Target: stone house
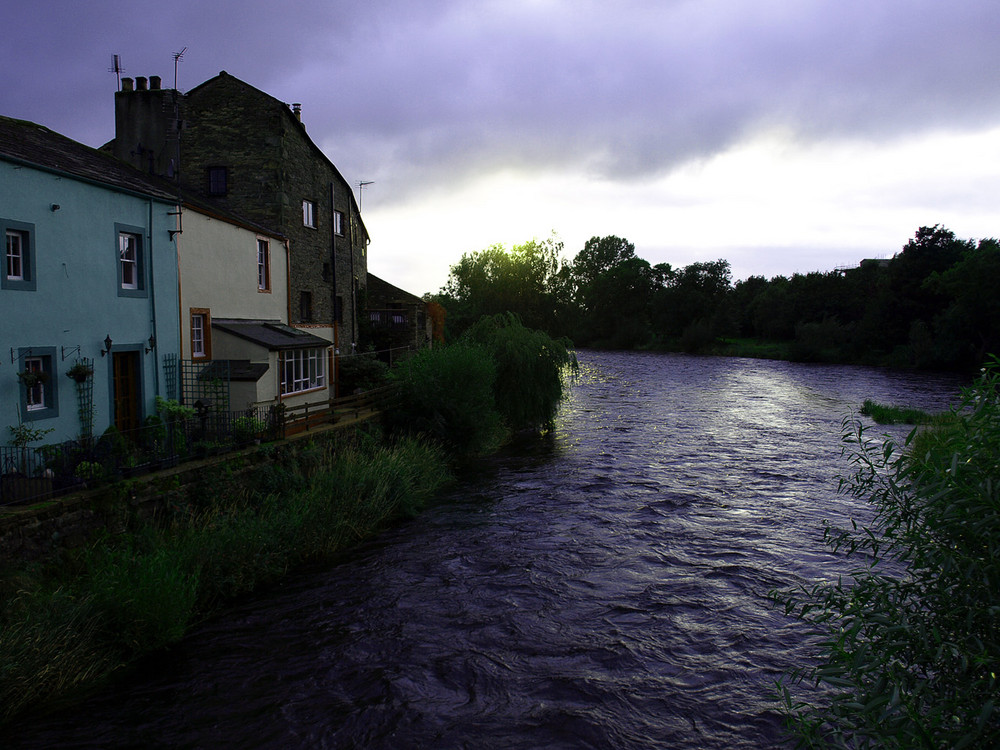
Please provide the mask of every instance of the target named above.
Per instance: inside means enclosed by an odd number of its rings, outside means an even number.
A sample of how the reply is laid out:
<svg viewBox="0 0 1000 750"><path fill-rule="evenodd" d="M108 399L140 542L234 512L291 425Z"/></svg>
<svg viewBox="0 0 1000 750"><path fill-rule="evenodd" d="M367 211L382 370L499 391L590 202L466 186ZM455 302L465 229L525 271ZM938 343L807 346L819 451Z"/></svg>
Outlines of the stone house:
<svg viewBox="0 0 1000 750"><path fill-rule="evenodd" d="M331 342L335 350L351 351L359 340L359 302L367 281L367 250L370 239L349 183L309 137L301 120L301 105L285 103L224 72L185 93L161 87L159 77L124 79L115 99L116 138L106 146L118 159L171 180L227 210L270 228L288 241L290 249L288 276L291 325Z"/></svg>

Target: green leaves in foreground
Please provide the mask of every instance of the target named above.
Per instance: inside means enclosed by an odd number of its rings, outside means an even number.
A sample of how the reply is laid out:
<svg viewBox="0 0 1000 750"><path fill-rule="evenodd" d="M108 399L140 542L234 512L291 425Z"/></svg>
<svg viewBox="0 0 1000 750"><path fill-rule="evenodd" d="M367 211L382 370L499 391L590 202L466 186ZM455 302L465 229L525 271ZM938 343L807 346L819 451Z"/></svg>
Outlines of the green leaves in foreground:
<svg viewBox="0 0 1000 750"><path fill-rule="evenodd" d="M955 422L936 431L915 452L911 434L905 453L892 443L882 445L871 439L858 421L845 420L845 435L855 473L842 482L841 491L871 503L877 512L873 524L846 530L826 528L827 544L858 562L849 579L772 594L787 609L825 634L818 665L800 671L781 687L786 717L803 745L827 747L927 748L1000 747L1000 712L997 708L1000 667L1000 361L994 359L954 412ZM800 701L794 688L806 680L820 685L819 698Z"/></svg>

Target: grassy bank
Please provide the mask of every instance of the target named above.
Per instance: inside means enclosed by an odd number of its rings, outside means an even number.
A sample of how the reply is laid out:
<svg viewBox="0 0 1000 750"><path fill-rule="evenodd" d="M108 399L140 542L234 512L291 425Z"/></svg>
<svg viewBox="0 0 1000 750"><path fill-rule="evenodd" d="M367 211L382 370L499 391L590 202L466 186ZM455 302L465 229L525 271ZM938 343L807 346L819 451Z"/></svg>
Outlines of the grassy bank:
<svg viewBox="0 0 1000 750"><path fill-rule="evenodd" d="M176 510L166 522L99 539L86 548L40 564L2 572L0 582L0 724L83 688L93 687L136 658L180 639L190 626L235 597L273 582L296 566L329 558L397 518L414 515L450 478L445 454L425 441L407 437L388 445L377 437L362 432L353 439L308 444L287 460L269 462L237 487L219 478L208 498Z"/></svg>

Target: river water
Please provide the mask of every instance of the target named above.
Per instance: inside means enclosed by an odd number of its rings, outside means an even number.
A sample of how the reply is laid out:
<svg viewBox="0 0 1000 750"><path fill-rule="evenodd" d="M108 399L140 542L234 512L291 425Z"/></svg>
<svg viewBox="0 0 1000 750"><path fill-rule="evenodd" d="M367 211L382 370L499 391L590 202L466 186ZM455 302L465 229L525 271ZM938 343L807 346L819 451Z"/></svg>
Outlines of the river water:
<svg viewBox="0 0 1000 750"><path fill-rule="evenodd" d="M837 478L850 470L841 453L841 422L866 399L936 410L952 403L960 383L952 378L848 367L660 354L580 352L581 367L552 434L519 442L482 465L420 518L385 532L340 563L305 571L203 625L169 652L144 662L133 676L77 708L35 721L9 740L10 747L272 748L753 748L786 746L770 695L777 677L810 659L812 638L770 604L766 593L773 588L833 578L848 568L822 546L822 522L867 517L867 508L837 493Z"/></svg>

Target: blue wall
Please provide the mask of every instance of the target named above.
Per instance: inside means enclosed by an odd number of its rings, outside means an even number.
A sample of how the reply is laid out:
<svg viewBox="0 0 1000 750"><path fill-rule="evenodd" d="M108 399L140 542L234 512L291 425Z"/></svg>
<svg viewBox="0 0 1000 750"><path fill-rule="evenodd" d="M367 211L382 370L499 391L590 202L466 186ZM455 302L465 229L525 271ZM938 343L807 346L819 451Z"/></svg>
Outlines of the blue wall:
<svg viewBox="0 0 1000 750"><path fill-rule="evenodd" d="M137 351L141 385L140 417L154 413L154 397L167 394L162 362L164 354L179 352L178 285L176 246L168 231L176 227L175 205L83 181L69 176L0 160L0 228L8 227L31 239L30 279L0 285L0 444L10 444L8 425L18 424L17 406L24 403L24 389L17 377L27 355L46 357L53 371L48 387L52 402L43 409L20 414L39 428L56 428L40 442L53 443L76 438L80 432L75 383L64 374L79 356L94 360L94 435L100 435L113 421L111 356L101 356L105 336L111 336L114 351ZM137 289L122 289L118 242L119 231L135 232L140 238L140 282ZM147 354L148 339L154 333L157 347ZM0 274L6 282L5 257Z"/></svg>

